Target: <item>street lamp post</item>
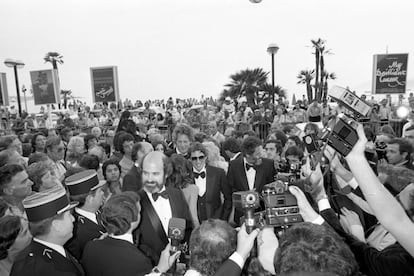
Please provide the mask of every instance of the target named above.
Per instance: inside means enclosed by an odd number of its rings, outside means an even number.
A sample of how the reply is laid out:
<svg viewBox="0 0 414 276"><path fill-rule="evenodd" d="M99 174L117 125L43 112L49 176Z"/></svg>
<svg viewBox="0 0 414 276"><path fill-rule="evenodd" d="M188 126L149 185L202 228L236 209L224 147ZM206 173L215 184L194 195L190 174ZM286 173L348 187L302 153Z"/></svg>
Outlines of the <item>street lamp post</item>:
<svg viewBox="0 0 414 276"><path fill-rule="evenodd" d="M28 112L27 104L26 93L27 90L24 84L22 87L22 91L24 95L25 110L27 114Z"/></svg>
<svg viewBox="0 0 414 276"><path fill-rule="evenodd" d="M267 51L271 56L272 68L272 89L273 87L272 96L272 102L274 105L275 101L275 97L274 92L275 94L274 88L275 90L274 75L274 56L277 52L279 49L278 45L273 43L268 46Z"/></svg>
<svg viewBox="0 0 414 276"><path fill-rule="evenodd" d="M4 62L4 64L8 67L13 67L14 69L15 78L17 95L18 109L19 115L21 118L21 101L20 96L19 85L17 69L20 68L24 67L25 64L22 61L10 59L6 59Z"/></svg>

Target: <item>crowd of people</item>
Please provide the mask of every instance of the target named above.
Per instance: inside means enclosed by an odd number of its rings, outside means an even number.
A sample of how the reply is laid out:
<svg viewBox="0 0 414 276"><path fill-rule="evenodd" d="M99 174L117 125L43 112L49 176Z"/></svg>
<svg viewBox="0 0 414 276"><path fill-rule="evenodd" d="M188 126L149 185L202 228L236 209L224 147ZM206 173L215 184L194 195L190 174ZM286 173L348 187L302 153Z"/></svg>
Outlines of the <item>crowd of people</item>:
<svg viewBox="0 0 414 276"><path fill-rule="evenodd" d="M396 109L387 98L377 103L362 98L372 106L370 114L355 124L358 140L348 155L344 156L318 138L323 128L335 125L343 114L353 115L344 107L302 99L290 106L281 98L275 104L261 103L256 106L226 98L221 102L208 98L173 101L172 97L166 101L132 102L128 99L121 105L103 103L92 108L85 105L72 105L52 120L53 109L49 107L37 115L2 113L2 134L0 138L0 275L185 275L189 276L236 275L414 275L414 158L414 113L410 113L406 122L400 129L390 125ZM282 174L294 178L285 187L285 193L294 196L301 220L287 225L259 224L252 229L250 222L243 223L246 210L235 205L233 194L264 193L268 184L277 182ZM303 136L311 137L319 147L311 153ZM254 211L273 212L266 204L259 204ZM174 224L175 218L185 222L182 229Z"/></svg>

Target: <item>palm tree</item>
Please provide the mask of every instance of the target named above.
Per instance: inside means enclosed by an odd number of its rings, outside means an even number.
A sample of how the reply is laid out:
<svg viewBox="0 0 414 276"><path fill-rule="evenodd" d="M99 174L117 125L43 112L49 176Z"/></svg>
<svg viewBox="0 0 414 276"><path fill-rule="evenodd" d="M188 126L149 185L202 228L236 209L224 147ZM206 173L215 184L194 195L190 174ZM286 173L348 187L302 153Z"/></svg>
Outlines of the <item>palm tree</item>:
<svg viewBox="0 0 414 276"><path fill-rule="evenodd" d="M306 84L306 89L307 93L308 101L311 102L313 98L312 91L312 87L311 82L313 79L315 74L315 70L301 70L297 76L298 80L299 79L297 83L300 84Z"/></svg>
<svg viewBox="0 0 414 276"><path fill-rule="evenodd" d="M337 77L335 73L331 73L324 71L323 76L324 74L323 86L323 90L322 99L325 100L326 100L328 89L328 80L335 80Z"/></svg>
<svg viewBox="0 0 414 276"><path fill-rule="evenodd" d="M267 77L269 73L264 71L262 68L257 68L252 70L250 69L246 69L238 72L230 76L231 82L225 85L226 89L222 93L223 96L225 94L235 100L241 96L245 96L247 100L248 105L252 107L257 103L257 99L261 86L267 83Z"/></svg>
<svg viewBox="0 0 414 276"><path fill-rule="evenodd" d="M63 95L64 102L63 105L66 110L67 107L67 103L68 97L70 97L72 93L72 91L70 90L63 90L63 88L61 91L61 95Z"/></svg>
<svg viewBox="0 0 414 276"><path fill-rule="evenodd" d="M48 62L52 64L53 68L53 69L58 70L57 63L62 64L64 63L63 58L64 57L57 52L49 52L45 55L44 60L46 64Z"/></svg>
<svg viewBox="0 0 414 276"><path fill-rule="evenodd" d="M271 84L268 83L266 83L259 87L260 90L258 94L259 94L257 98L257 103L263 102L267 104L269 104L271 102L273 94L278 96L280 98L284 98L286 94L286 90L280 86L278 85L277 84L274 88Z"/></svg>
<svg viewBox="0 0 414 276"><path fill-rule="evenodd" d="M45 63L47 63L48 62L52 64L54 70L56 70L58 78L58 83L59 81L58 68L57 63L62 64L64 63L63 58L64 57L57 52L48 52L43 59L44 59ZM58 105L60 110L60 107L61 109L60 103ZM65 107L66 109L66 106Z"/></svg>
<svg viewBox="0 0 414 276"><path fill-rule="evenodd" d="M321 95L322 96L324 92L325 74L326 73L325 71L324 56L332 54L331 50L329 49L325 49L325 45L321 45L320 49L319 47L320 55L320 72L321 72L320 76L319 95Z"/></svg>
<svg viewBox="0 0 414 276"><path fill-rule="evenodd" d="M320 61L320 49L325 46L324 45L325 41L320 38L316 39L318 40L311 40L312 46L315 50L315 52L313 53L315 56L315 71L316 73L314 86L315 88L315 97L318 101L320 99L319 88L320 84L319 83Z"/></svg>

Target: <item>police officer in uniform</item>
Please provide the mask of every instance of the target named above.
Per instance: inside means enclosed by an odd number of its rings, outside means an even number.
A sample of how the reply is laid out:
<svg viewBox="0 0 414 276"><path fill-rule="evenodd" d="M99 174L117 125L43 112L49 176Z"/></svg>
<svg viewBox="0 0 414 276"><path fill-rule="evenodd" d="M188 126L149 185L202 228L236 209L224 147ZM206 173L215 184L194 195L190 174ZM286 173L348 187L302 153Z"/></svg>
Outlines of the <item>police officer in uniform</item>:
<svg viewBox="0 0 414 276"><path fill-rule="evenodd" d="M79 202L73 213L75 219L73 235L72 239L67 242L65 246L72 255L80 261L86 243L99 237L106 232L101 223L100 215L98 211L104 202L104 187L107 181L99 181L97 174L95 170L85 170L66 178L65 182L69 192L71 200Z"/></svg>
<svg viewBox="0 0 414 276"><path fill-rule="evenodd" d="M72 276L84 276L84 270L78 262L63 246L72 236L73 224L74 219L70 211L78 204L70 202L63 187L56 187L46 191L32 194L23 200L23 205L25 209L29 223L30 230L33 236L32 242L17 256L11 270L10 276L40 276L49 275L58 276L63 275Z"/></svg>

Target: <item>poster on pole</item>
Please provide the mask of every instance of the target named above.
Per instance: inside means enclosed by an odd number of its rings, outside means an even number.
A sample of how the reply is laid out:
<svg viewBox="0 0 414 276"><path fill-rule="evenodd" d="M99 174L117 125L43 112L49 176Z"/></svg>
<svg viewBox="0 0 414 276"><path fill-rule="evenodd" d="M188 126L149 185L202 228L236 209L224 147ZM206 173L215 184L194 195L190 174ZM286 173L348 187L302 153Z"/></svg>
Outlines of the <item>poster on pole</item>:
<svg viewBox="0 0 414 276"><path fill-rule="evenodd" d="M0 73L0 106L8 106L9 104L9 99L7 87L6 73Z"/></svg>
<svg viewBox="0 0 414 276"><path fill-rule="evenodd" d="M60 89L58 81L57 74L56 70L49 69L51 70L45 70L31 71L30 74L31 78L34 101L35 105L56 104L60 104Z"/></svg>
<svg viewBox="0 0 414 276"><path fill-rule="evenodd" d="M372 94L402 94L406 92L407 67L408 61L408 54L380 54L374 55L373 64L373 73Z"/></svg>
<svg viewBox="0 0 414 276"><path fill-rule="evenodd" d="M93 103L100 102L118 102L119 98L118 79L117 66L108 66L106 67L94 67L90 68L93 99Z"/></svg>

